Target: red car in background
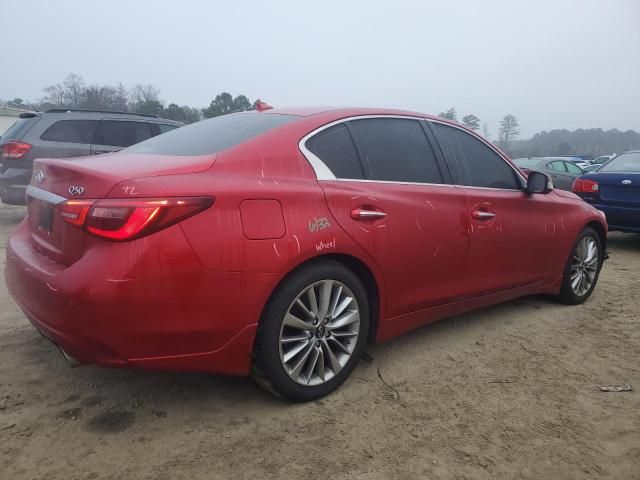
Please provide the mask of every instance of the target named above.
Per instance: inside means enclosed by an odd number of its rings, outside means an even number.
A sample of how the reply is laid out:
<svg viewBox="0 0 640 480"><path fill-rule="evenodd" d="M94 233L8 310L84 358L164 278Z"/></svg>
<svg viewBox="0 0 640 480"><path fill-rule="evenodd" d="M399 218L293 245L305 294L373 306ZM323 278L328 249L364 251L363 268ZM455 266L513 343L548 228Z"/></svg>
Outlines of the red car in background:
<svg viewBox="0 0 640 480"><path fill-rule="evenodd" d="M9 239L5 275L10 292L37 329L78 362L119 367L202 371L238 375L253 374L277 393L296 402L322 397L338 387L353 371L367 341L382 341L438 319L529 294L550 293L569 305L584 302L593 292L604 257L607 227L603 214L571 193L553 190L547 175L532 171L527 178L495 147L471 131L440 118L392 109L308 109L260 110L217 117L169 132L114 154L70 160L37 159L27 195L28 216Z"/></svg>

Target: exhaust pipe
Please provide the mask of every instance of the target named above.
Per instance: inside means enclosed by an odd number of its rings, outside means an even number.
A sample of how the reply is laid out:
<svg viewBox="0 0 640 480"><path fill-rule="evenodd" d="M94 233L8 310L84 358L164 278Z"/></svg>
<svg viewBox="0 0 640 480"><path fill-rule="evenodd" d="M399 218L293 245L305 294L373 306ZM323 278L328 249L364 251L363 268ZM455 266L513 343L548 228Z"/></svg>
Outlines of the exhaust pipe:
<svg viewBox="0 0 640 480"><path fill-rule="evenodd" d="M83 365L85 364L81 362L69 354L60 347L58 345L58 348L62 355L66 360L71 368L75 368Z"/></svg>

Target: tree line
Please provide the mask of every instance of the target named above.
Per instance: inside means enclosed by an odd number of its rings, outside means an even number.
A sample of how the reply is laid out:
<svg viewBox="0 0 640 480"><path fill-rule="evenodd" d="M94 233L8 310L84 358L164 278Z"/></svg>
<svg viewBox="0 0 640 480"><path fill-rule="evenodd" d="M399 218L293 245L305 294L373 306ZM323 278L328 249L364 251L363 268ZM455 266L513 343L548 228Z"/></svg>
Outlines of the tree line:
<svg viewBox="0 0 640 480"><path fill-rule="evenodd" d="M511 142L517 138L520 132L520 126L517 117L511 114L506 114L500 122L500 128L499 126L497 145L504 149L508 148ZM480 120L475 114L469 114L462 117L462 124L471 130L478 131L480 128ZM450 108L449 110L439 113L438 116L457 122L458 120L457 112L455 108ZM487 122L482 122L482 130L483 136L488 139L490 135Z"/></svg>
<svg viewBox="0 0 640 480"><path fill-rule="evenodd" d="M70 108L128 112L149 114L189 124L200 120L230 113L253 110L257 101L251 101L244 94L234 96L227 92L223 92L215 96L207 107L198 108L172 103L166 104L160 97L160 90L150 84L139 84L127 89L121 82L115 85L86 84L82 76L70 72L63 81L43 88L45 95L34 103L18 98L8 101L0 100L0 104L22 109L42 111L52 108ZM575 131L561 130L543 131L526 140L519 140L520 127L518 117L507 113L500 122L497 137L494 143L514 157L546 156L580 154L598 155L636 149L640 149L640 133L632 131L622 132L615 129L607 131L600 129L579 129ZM470 113L462 116L461 123L474 131L481 131L485 138L489 138L490 134L487 122L483 122L475 115ZM458 115L455 108L450 108L438 116L454 121L458 121Z"/></svg>
<svg viewBox="0 0 640 480"><path fill-rule="evenodd" d="M7 101L0 100L0 105L30 110L42 111L52 108L87 109L149 114L189 124L203 119L241 111L253 110L256 102L252 102L244 95L233 96L226 92L220 93L210 102L209 106L200 109L174 103L165 104L160 98L160 90L150 84L139 84L127 89L121 82L115 85L86 84L83 78L75 73L67 74L63 82L48 86L43 89L45 95L34 103L18 98Z"/></svg>

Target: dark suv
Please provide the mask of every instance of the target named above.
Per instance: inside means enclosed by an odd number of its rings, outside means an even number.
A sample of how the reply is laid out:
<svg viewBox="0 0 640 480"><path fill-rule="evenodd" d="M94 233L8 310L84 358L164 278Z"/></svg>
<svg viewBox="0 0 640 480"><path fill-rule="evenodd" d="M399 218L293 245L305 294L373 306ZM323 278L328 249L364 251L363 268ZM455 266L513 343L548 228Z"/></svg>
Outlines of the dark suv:
<svg viewBox="0 0 640 480"><path fill-rule="evenodd" d="M3 203L18 204L25 204L25 190L31 179L33 160L37 158L66 158L113 152L179 127L181 123L149 115L128 113L85 110L50 109L44 112L22 113L19 118L0 138L0 197Z"/></svg>

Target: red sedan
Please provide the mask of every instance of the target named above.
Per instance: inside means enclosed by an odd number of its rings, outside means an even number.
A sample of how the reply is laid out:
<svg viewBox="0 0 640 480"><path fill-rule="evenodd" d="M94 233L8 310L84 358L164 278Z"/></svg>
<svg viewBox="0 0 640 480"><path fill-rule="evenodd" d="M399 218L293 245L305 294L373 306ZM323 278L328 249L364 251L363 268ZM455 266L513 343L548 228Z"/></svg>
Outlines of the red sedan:
<svg viewBox="0 0 640 480"><path fill-rule="evenodd" d="M379 342L438 319L526 295L546 293L572 305L584 302L594 290L605 254L607 225L603 214L571 193L554 189L547 176L533 171L526 179L507 157L485 140L455 123L418 113L388 109L269 109L217 117L169 132L114 154L70 160L46 159L35 161L33 180L27 190L28 216L9 239L5 275L9 290L35 327L77 362L119 367L202 371L238 375L253 374L279 394L296 402L322 397L336 388L352 373L367 341Z"/></svg>

